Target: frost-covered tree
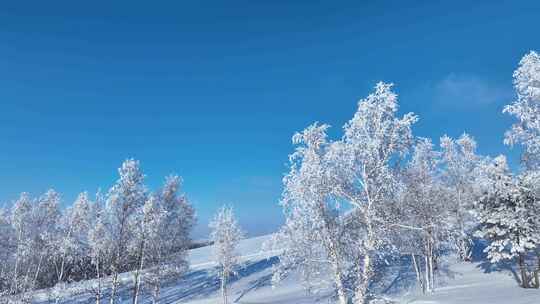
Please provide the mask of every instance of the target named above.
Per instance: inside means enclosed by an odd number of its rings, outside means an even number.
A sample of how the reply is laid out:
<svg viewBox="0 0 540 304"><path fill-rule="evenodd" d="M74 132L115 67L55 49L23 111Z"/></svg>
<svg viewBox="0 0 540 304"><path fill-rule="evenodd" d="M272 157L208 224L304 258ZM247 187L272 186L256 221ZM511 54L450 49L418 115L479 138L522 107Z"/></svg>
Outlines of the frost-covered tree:
<svg viewBox="0 0 540 304"><path fill-rule="evenodd" d="M476 153L476 141L469 135L465 133L456 140L444 135L440 140L440 144L442 151L442 177L452 196L452 199L448 201L451 214L449 214L454 226L452 236L453 242L460 259L464 261L470 261L471 259L473 241L472 238L472 232L476 224L474 216L472 213L474 203L478 195L478 190L476 186L477 173L481 158Z"/></svg>
<svg viewBox="0 0 540 304"><path fill-rule="evenodd" d="M139 295L141 287L141 277L146 257L146 249L148 241L149 233L151 229L151 217L154 213L155 207L157 204L157 200L153 195L149 195L141 209L136 212L135 216L131 217L129 225L131 228L133 235L128 245L128 251L133 258L135 263L135 269L132 273L133 277L133 285L132 304L137 304L139 299Z"/></svg>
<svg viewBox="0 0 540 304"><path fill-rule="evenodd" d="M66 275L69 267L74 272L79 272L74 275L81 275L82 269L77 269L77 264L81 264L88 255L89 248L88 245L88 232L93 219L92 206L87 193L85 192L79 194L73 205L67 208L62 215L60 222L60 228L54 260L57 274L57 282L62 282L66 279Z"/></svg>
<svg viewBox="0 0 540 304"><path fill-rule="evenodd" d="M102 297L102 286L103 278L105 275L105 270L111 266L107 263L113 255L112 251L113 247L112 241L108 232L106 224L107 219L102 208L103 196L98 192L96 196L96 202L94 206L94 217L92 218L91 227L88 232L88 241L89 245L91 262L95 269L95 274L97 285L93 290L96 298L96 304L100 304Z"/></svg>
<svg viewBox="0 0 540 304"><path fill-rule="evenodd" d="M31 258L33 255L31 244L33 232L33 203L30 197L27 193L21 193L20 197L15 201L11 211L11 224L15 234L14 247L14 263L12 273L12 280L9 293L14 294L27 289L23 276L30 271L31 265Z"/></svg>
<svg viewBox="0 0 540 304"><path fill-rule="evenodd" d="M162 189L158 193L159 201L164 212L165 216L161 224L160 229L166 236L161 243L162 250L169 253L178 252L178 257L171 257L180 264L183 264L184 255L184 251L189 245L191 241L190 237L190 233L195 224L195 211L185 196L180 191L182 179L176 175L171 175L166 178Z"/></svg>
<svg viewBox="0 0 540 304"><path fill-rule="evenodd" d="M404 186L400 199L401 203L400 208L401 218L395 226L399 229L401 234L408 240L412 239L416 241L413 245L418 250L411 250L411 256L418 280L424 292L432 292L434 288L434 280L437 257L448 242L451 229L448 220L451 210L448 206L450 201L448 189L441 183L439 166L441 161L441 154L433 149L433 145L430 139L419 139L415 147L410 161L404 171ZM421 277L421 265L415 258L416 253L424 257L425 277Z"/></svg>
<svg viewBox="0 0 540 304"><path fill-rule="evenodd" d="M52 258L55 252L57 240L59 236L59 222L61 214L60 211L60 195L55 190L51 189L38 198L38 202L33 215L33 221L34 235L32 244L34 252L38 252L35 270L32 280L31 288L42 287L39 283L46 282L55 282L54 271L51 266ZM38 281L42 277L43 281Z"/></svg>
<svg viewBox="0 0 540 304"><path fill-rule="evenodd" d="M15 242L16 238L15 232L10 222L10 215L8 210L0 207L0 261L4 261L0 265L0 296L8 293L11 281L12 269L14 262L14 251L16 243Z"/></svg>
<svg viewBox="0 0 540 304"><path fill-rule="evenodd" d="M540 171L531 171L529 170L519 175L519 185L522 186L526 197L531 200L530 203L526 205L527 209L526 215L530 217L528 221L532 224L529 226L530 232L530 240L535 243L536 247L534 250L536 255L536 261L537 269L533 272L534 280L534 288L540 288Z"/></svg>
<svg viewBox="0 0 540 304"><path fill-rule="evenodd" d="M214 260L217 265L218 272L221 282L221 289L223 304L228 304L228 297L227 286L229 277L235 274L238 266L239 258L237 250L238 243L244 238L244 234L238 224L233 212L232 208L223 206L219 210L210 223L209 226L211 230L210 239L213 243Z"/></svg>
<svg viewBox="0 0 540 304"><path fill-rule="evenodd" d="M320 287L333 286L340 304L348 303L348 293L346 289L346 283L347 273L351 266L351 261L347 250L353 242L345 220L339 209L338 197L332 193L335 187L334 180L329 175L329 168L326 154L329 147L326 133L327 125L319 125L315 123L293 137L293 143L298 145L294 153L290 156L291 166L289 174L284 178L284 190L281 204L287 220L280 230L272 239L273 247L281 249L279 256L280 263L275 266L273 280L274 284L278 283L292 271L300 273L305 286L310 290L315 290ZM326 276L329 272L331 275L329 280Z"/></svg>
<svg viewBox="0 0 540 304"><path fill-rule="evenodd" d="M488 254L489 260L493 263L517 258L521 276L521 283L524 288L530 287L527 269L525 262L528 254L534 250L540 243L540 239L538 234L537 221L539 209L537 204L538 199L527 179L522 177L514 178L510 172L505 157L499 156L484 168L488 186L477 204L477 214L480 224L480 228L477 232L478 236L488 240L489 244L484 251Z"/></svg>
<svg viewBox="0 0 540 304"><path fill-rule="evenodd" d="M115 184L109 191L106 202L105 213L106 218L105 222L106 230L110 237L113 254L111 265L112 281L111 300L111 304L115 303L119 284L118 277L120 272L126 270L129 260L128 248L134 237L136 221L133 221L138 215L144 204L147 198L147 191L144 183L144 176L141 171L139 162L133 159L127 159L118 170L120 177Z"/></svg>
<svg viewBox="0 0 540 304"><path fill-rule="evenodd" d="M513 73L514 83L514 87L518 98L511 104L506 106L503 111L517 118L518 120L505 135L505 143L512 146L518 144L523 147L523 161L526 168L537 170L540 160L540 55L536 52L532 51L521 59L518 69Z"/></svg>
<svg viewBox="0 0 540 304"><path fill-rule="evenodd" d="M191 243L190 234L195 222L195 214L194 210L187 200L185 196L179 193L181 180L179 176L173 175L166 178L163 188L156 194L152 200L148 200L144 207L145 219L144 227L147 240L146 244L145 263L149 268L145 275L144 281L148 284L151 289L153 303L158 303L160 296L160 290L162 282L179 275L185 272L188 268L187 255L187 251Z"/></svg>
<svg viewBox="0 0 540 304"><path fill-rule="evenodd" d="M392 84L378 83L375 88L375 92L359 102L357 111L352 119L345 125L342 149L339 159L339 174L346 177L341 187L341 194L354 207L358 209L358 214L364 226L363 238L358 249L363 259L359 266L358 272L359 276L355 296L355 303L363 303L367 301L369 296L368 289L374 273L373 266L378 256L383 252L388 239L388 218L385 211L387 204L395 194L399 183L394 172L393 166L409 149L413 141L411 126L417 121L417 117L410 112L402 117L397 116L398 107L397 96L392 90Z"/></svg>
<svg viewBox="0 0 540 304"><path fill-rule="evenodd" d="M11 225L10 231L14 234L9 248L12 252L12 265L8 266L10 274L9 294L14 294L46 286L52 282L56 282L54 275L54 269L51 262L58 236L58 221L60 217L59 202L59 195L53 190L49 190L37 199L33 199L26 193L22 193L19 199L14 202L10 215L9 221Z"/></svg>
<svg viewBox="0 0 540 304"><path fill-rule="evenodd" d="M540 56L536 51L531 51L522 58L517 69L513 74L514 82L514 87L516 92L517 98L512 104L506 106L503 111L513 116L518 120L505 135L505 144L513 146L517 144L522 145L522 160L524 180L532 181L531 177L535 177L540 175L540 171L539 167L540 163ZM540 271L540 248L537 248L538 265L537 276ZM530 183L531 187L536 189L538 184L538 178L535 183Z"/></svg>
<svg viewBox="0 0 540 304"><path fill-rule="evenodd" d="M140 290L143 279L142 276L143 266L150 268L149 273L153 274L157 273L159 276L162 266L155 263L155 258L160 258L153 255L156 253L156 246L159 246L160 236L162 236L160 229L160 225L165 215L165 214L161 208L158 198L154 195L150 195L144 205L142 212L142 221L140 230L136 239L138 239L139 246L136 247L141 251L137 255L139 258L137 268L133 275L135 275L134 282L135 287L133 303L138 303L138 294ZM161 282L159 277L155 277L149 274L144 281L153 286L152 295L153 303L158 303L159 299L159 291ZM160 269L151 269L159 266ZM159 252L162 254L166 255L166 252Z"/></svg>

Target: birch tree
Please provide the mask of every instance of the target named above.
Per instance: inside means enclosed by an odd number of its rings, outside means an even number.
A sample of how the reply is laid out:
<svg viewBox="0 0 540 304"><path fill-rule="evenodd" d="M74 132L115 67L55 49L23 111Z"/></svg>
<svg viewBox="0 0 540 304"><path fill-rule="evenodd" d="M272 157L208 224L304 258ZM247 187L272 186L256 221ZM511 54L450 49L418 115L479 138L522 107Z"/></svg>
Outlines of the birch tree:
<svg viewBox="0 0 540 304"><path fill-rule="evenodd" d="M141 209L136 212L135 216L131 217L129 225L133 235L128 246L128 251L135 260L135 269L132 273L133 277L133 284L132 303L137 304L139 299L139 295L141 287L141 277L146 257L146 249L151 226L151 220L152 212L157 204L157 200L154 195L149 195Z"/></svg>
<svg viewBox="0 0 540 304"><path fill-rule="evenodd" d="M342 195L353 207L358 208L358 213L364 225L364 237L361 241L359 251L363 258L358 270L359 276L355 294L355 302L360 304L368 301L369 296L368 289L373 273L373 264L387 243L387 233L388 219L385 213L386 203L391 200L399 184L392 166L407 152L413 141L411 126L418 120L414 114L409 113L400 118L397 114L398 109L397 96L392 90L392 84L378 83L375 88L375 92L359 102L357 111L354 116L344 127L343 148L347 157L342 159L340 167L345 169L346 177L341 190Z"/></svg>
<svg viewBox="0 0 540 304"><path fill-rule="evenodd" d="M127 253L128 246L133 238L133 231L130 226L132 220L142 208L147 197L147 191L143 182L144 176L140 169L140 165L138 161L131 159L127 159L118 170L120 177L116 183L109 191L106 204L105 214L107 218L106 223L107 232L111 241L112 249L113 253L111 267L112 279L111 304L115 303L119 284L118 277L119 273L125 269L129 261L129 257Z"/></svg>
<svg viewBox="0 0 540 304"><path fill-rule="evenodd" d="M88 254L88 232L90 228L92 217L92 206L87 193L85 192L79 194L73 205L67 208L64 212L60 220L60 235L59 235L55 259L55 267L57 275L57 282L63 282L66 278L66 273L70 265L72 269L75 264L83 260ZM76 271L81 271L81 269L73 269Z"/></svg>
<svg viewBox="0 0 540 304"><path fill-rule="evenodd" d="M238 224L231 207L225 207L220 208L209 225L211 230L210 239L213 243L214 260L217 265L218 272L221 282L221 289L223 304L229 304L227 286L229 278L236 273L236 269L239 261L239 255L237 251L238 243L244 238L244 234Z"/></svg>
<svg viewBox="0 0 540 304"><path fill-rule="evenodd" d="M452 200L448 201L451 211L450 215L454 222L453 242L460 260L465 261L470 261L471 259L473 240L472 239L472 232L475 226L475 219L472 213L474 202L479 194L477 193L476 182L478 168L481 158L475 152L477 144L475 140L465 132L461 137L456 140L444 135L440 140L440 144L442 151L442 167L443 179L447 187L451 190Z"/></svg>
<svg viewBox="0 0 540 304"><path fill-rule="evenodd" d="M31 283L31 289L38 287L43 287L43 285L38 285L42 282L55 282L54 271L50 266L55 249L56 241L59 235L59 222L61 214L59 209L60 201L60 195L55 190L50 189L38 198L37 205L34 209L33 221L34 235L32 244L34 252L37 252L36 263L35 269ZM43 276L43 281L38 280Z"/></svg>
<svg viewBox="0 0 540 304"><path fill-rule="evenodd" d="M28 193L21 193L20 197L15 202L12 208L11 215L11 223L15 234L14 251L14 262L12 280L9 293L13 294L21 292L28 287L24 285L22 275L30 271L30 260L32 256L30 242L32 237L33 223L33 204Z"/></svg>
<svg viewBox="0 0 540 304"><path fill-rule="evenodd" d="M102 297L102 290L103 278L105 275L105 270L108 265L107 260L113 256L111 249L113 248L113 240L109 239L111 235L107 232L106 219L102 211L97 211L96 216L88 233L88 237L90 252L91 262L95 268L97 286L92 288L95 295L96 304L100 304Z"/></svg>
<svg viewBox="0 0 540 304"><path fill-rule="evenodd" d="M179 176L172 175L166 178L163 188L155 194L155 200L148 200L144 209L146 222L145 223L147 240L145 257L148 268L144 281L150 286L153 303L159 303L161 285L163 281L180 275L188 269L187 251L191 242L190 234L195 222L195 213L193 208L184 195L180 193L181 180Z"/></svg>
<svg viewBox="0 0 540 304"><path fill-rule="evenodd" d="M433 292L435 287L435 269L437 265L437 257L450 238L451 228L448 222L450 214L448 206L451 200L448 189L444 187L440 179L439 165L442 157L439 152L433 150L433 145L430 139L418 139L411 159L404 172L404 182L405 188L402 199L401 211L403 216L400 223L396 226L406 238L416 235L414 247L423 247L419 252L424 259L425 277L421 278L421 265L416 259L413 252L411 256L419 282L424 292Z"/></svg>
<svg viewBox="0 0 540 304"><path fill-rule="evenodd" d="M10 215L8 210L0 207L0 260L3 261L0 265L0 296L7 294L9 290L12 273L13 270L12 267L14 264L16 240L16 236L15 231L12 226L10 220Z"/></svg>
<svg viewBox="0 0 540 304"><path fill-rule="evenodd" d="M332 285L338 297L339 303L344 304L348 303L348 294L345 281L351 263L349 259L347 248L351 246L351 239L339 208L337 197L333 193L335 187L334 180L329 175L327 152L331 147L327 140L326 130L328 126L315 123L293 137L293 143L298 145L294 153L290 156L291 164L290 172L284 179L284 190L281 204L286 217L286 222L272 240L275 248L281 249L279 256L280 262L274 269L273 283L277 284L292 271L300 273L304 284L308 290L315 291ZM325 277L328 272L332 275L330 281Z"/></svg>
<svg viewBox="0 0 540 304"><path fill-rule="evenodd" d="M517 98L512 104L506 106L503 111L515 117L519 121L512 125L511 129L505 133L505 144L512 146L520 144L523 148L522 161L526 169L537 170L540 160L540 56L536 51L531 51L522 58L517 69L513 74L514 84L514 88L516 92Z"/></svg>

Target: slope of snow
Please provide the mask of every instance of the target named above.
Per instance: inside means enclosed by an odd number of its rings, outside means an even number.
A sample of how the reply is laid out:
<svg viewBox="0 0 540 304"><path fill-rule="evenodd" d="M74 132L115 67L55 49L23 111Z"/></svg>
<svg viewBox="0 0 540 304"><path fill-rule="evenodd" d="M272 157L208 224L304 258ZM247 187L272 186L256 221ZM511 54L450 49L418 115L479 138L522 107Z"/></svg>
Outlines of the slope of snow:
<svg viewBox="0 0 540 304"><path fill-rule="evenodd" d="M252 304L279 303L294 303L303 304L313 303L319 300L316 296L307 295L295 278L290 278L278 288L271 288L271 267L278 262L274 252L261 252L262 244L270 238L269 235L243 240L238 246L238 250L242 255L242 264L237 277L232 279L229 289L229 298L235 303ZM219 303L220 299L219 286L219 281L212 271L213 264L211 260L212 256L212 247L204 247L190 251L191 272L176 285L164 288L163 293L165 303L181 303L200 304Z"/></svg>
<svg viewBox="0 0 540 304"><path fill-rule="evenodd" d="M271 288L271 268L278 260L275 252L261 252L262 245L271 236L262 236L244 240L238 245L238 250L241 254L241 263L238 275L232 278L229 285L229 298L235 303L251 304L278 303L291 303L306 304L318 302L329 297L319 297L307 294L295 278L291 277L278 288ZM220 280L214 272L214 264L212 260L212 247L208 246L190 250L189 255L190 271L176 281L163 286L161 293L161 303L191 303L195 304L220 303ZM43 290L35 292L33 303L94 303L93 295L90 291L91 286L96 286L97 282L93 280L84 282L74 283L67 286L60 293L60 301L56 302L54 294L51 290ZM121 286L119 294L122 303L131 303L132 277L130 273L125 273L120 276ZM149 295L144 295L139 303L152 303ZM105 289L102 303L108 303L107 292Z"/></svg>
<svg viewBox="0 0 540 304"><path fill-rule="evenodd" d="M540 290L536 289L526 289L520 288L511 270L504 270L494 271L487 273L481 268L479 263L457 263L449 267L445 281L441 283L442 287L438 287L433 295L423 296L416 296L406 295L401 301L402 303L419 304L461 304L465 303L470 304L540 304Z"/></svg>
<svg viewBox="0 0 540 304"><path fill-rule="evenodd" d="M411 286L414 282L414 274L409 266L397 267L384 276L381 290L389 297L399 303L422 304L508 304L540 304L540 291L535 289L526 290L519 287L510 269L502 269L486 273L479 263L454 263L440 271L441 272L434 295L421 295ZM290 277L277 288L271 288L271 268L278 260L275 252L262 252L262 245L270 236L262 236L241 241L238 249L242 256L242 264L237 276L231 280L229 287L229 297L234 303L245 304L286 304L335 303L328 292L316 296L307 294L296 277ZM214 271L214 265L211 261L212 255L212 246L192 249L189 256L191 267L189 272L177 280L163 287L161 303L178 303L201 304L220 303L219 280ZM62 293L59 303L94 303L93 296L87 289L96 281L88 281L69 285ZM121 274L124 285L120 293L123 303L131 303L131 274ZM50 292L40 291L35 294L35 303L54 303ZM151 303L149 296L143 296L141 303ZM107 303L106 297L102 303Z"/></svg>

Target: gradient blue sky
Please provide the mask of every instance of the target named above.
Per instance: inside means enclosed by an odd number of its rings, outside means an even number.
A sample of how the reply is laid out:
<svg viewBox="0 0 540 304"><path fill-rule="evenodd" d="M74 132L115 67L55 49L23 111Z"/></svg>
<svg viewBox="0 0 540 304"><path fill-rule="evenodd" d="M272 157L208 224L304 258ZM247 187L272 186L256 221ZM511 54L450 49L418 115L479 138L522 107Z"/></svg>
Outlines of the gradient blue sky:
<svg viewBox="0 0 540 304"><path fill-rule="evenodd" d="M200 221L195 236L204 236L208 219L220 204L229 203L235 206L242 225L253 235L271 232L283 220L278 203L288 155L292 150L290 136L315 120L332 124L335 136L355 111L357 100L368 94L378 80L394 82L400 96L401 112L413 111L421 116L414 133L435 139L446 133L456 137L466 130L478 140L480 152L486 154L510 153L502 143L502 136L513 120L500 113L503 105L513 98L511 76L521 56L531 49L540 49L539 27L540 1L447 1L446 5L431 1L143 1L13 1L0 4L0 201L9 203L23 190L38 195L51 186L62 193L66 205L81 191L109 187L116 179L116 169L125 158L132 157L140 159L150 188L159 187L165 175L175 171L185 179L184 190L197 209ZM511 160L516 165L517 153L511 152Z"/></svg>

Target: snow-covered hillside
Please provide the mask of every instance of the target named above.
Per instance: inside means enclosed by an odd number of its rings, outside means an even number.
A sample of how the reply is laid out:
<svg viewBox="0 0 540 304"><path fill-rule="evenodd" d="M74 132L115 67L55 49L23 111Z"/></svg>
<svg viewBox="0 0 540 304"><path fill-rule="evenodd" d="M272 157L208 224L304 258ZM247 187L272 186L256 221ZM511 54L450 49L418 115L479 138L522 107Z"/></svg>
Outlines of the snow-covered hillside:
<svg viewBox="0 0 540 304"><path fill-rule="evenodd" d="M446 268L441 275L434 295L421 296L415 288L393 290L386 296L397 303L424 304L459 304L464 303L487 304L540 304L540 291L535 289L524 289L519 287L510 269L485 272L480 263L455 263ZM295 277L290 277L277 288L271 288L271 266L278 261L274 252L261 252L262 245L270 236L262 236L243 240L238 249L242 256L242 265L241 269L230 285L230 299L239 304L282 304L335 303L329 293L309 296ZM163 288L162 303L176 303L207 304L220 302L219 281L211 261L211 246L190 250L189 258L191 265L190 271L180 279ZM69 285L61 294L60 303L93 303L91 292L84 291L94 282L91 281ZM34 303L55 303L53 293L45 291L36 292ZM124 284L122 296L125 303L130 303L130 274L123 274ZM151 298L144 296L142 303L149 303ZM391 281L388 287L395 284ZM401 269L402 273L409 269Z"/></svg>
<svg viewBox="0 0 540 304"><path fill-rule="evenodd" d="M262 236L244 240L239 244L238 249L242 256L242 267L237 277L233 278L230 288L230 298L233 302L249 304L261 303L315 303L320 298L307 295L295 278L291 278L281 286L275 289L271 288L271 266L278 261L274 252L261 252L262 245L270 236ZM192 264L192 270L179 284L164 289L165 303L191 303L196 304L219 303L220 299L218 277L213 273L213 264L210 260L212 255L211 246L191 250L189 259Z"/></svg>
<svg viewBox="0 0 540 304"><path fill-rule="evenodd" d="M262 252L261 249L264 242L269 239L269 235L242 240L237 249L241 254L241 266L237 276L231 279L230 290L230 299L236 303L314 303L322 300L324 304L328 302L329 296L315 296L307 295L295 278L291 277L278 288L272 289L271 284L271 266L277 262L274 252ZM219 278L215 272L214 264L211 260L212 252L212 246L189 250L190 271L176 281L169 284L162 289L161 303L219 303L220 298L219 289L220 285ZM93 295L89 290L96 281L89 281L71 284L61 291L58 303L93 303ZM131 303L131 277L130 273L123 273L121 277L123 287L120 293L124 303ZM42 290L35 293L33 303L56 303L55 294L50 290ZM151 303L150 297L145 295L141 303Z"/></svg>
<svg viewBox="0 0 540 304"><path fill-rule="evenodd" d="M401 303L420 304L483 304L535 304L540 303L540 290L536 289L524 289L519 287L514 276L510 270L504 270L494 271L487 273L482 270L479 263L458 263L449 267L448 277L442 285L438 287L433 295L427 296L416 296L406 295L401 299Z"/></svg>

